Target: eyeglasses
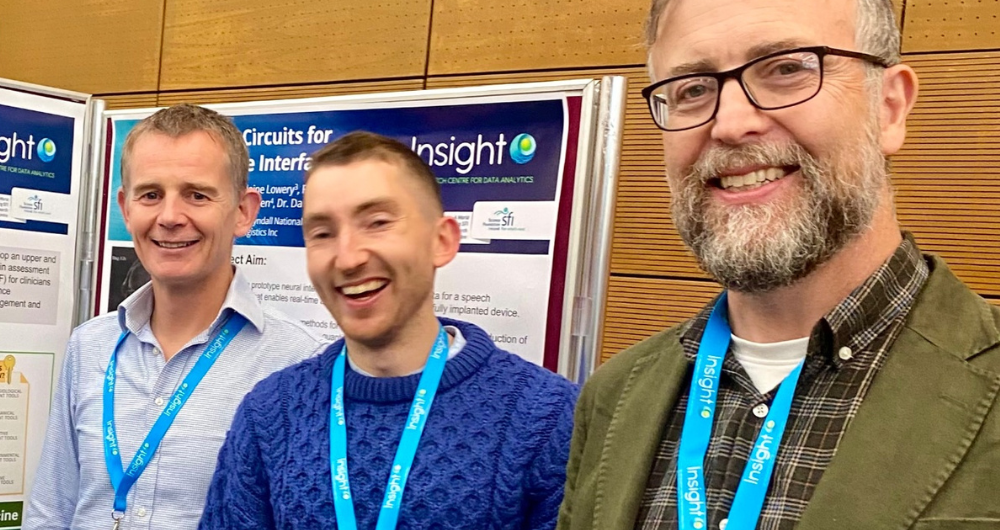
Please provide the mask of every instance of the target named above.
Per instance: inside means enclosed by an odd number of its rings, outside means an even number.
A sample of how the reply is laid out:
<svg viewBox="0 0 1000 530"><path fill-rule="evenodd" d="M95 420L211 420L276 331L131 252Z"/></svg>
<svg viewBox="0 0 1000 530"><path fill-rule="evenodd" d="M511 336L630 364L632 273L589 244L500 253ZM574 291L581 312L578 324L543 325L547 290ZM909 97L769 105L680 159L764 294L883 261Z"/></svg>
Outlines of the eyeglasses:
<svg viewBox="0 0 1000 530"><path fill-rule="evenodd" d="M652 117L659 128L666 131L681 131L701 126L714 119L719 109L721 89L727 79L736 79L750 102L760 110L775 110L798 105L814 97L822 87L825 56L829 55L860 59L877 66L887 68L893 65L883 58L858 52L819 46L798 48L765 55L734 69L716 73L695 73L665 79L643 89L642 95L647 100Z"/></svg>

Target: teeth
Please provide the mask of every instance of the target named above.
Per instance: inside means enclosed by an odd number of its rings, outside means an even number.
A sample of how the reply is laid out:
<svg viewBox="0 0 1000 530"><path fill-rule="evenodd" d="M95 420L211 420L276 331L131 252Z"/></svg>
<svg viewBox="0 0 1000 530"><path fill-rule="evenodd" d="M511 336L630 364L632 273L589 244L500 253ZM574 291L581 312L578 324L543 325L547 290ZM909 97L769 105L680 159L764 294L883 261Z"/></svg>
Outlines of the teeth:
<svg viewBox="0 0 1000 530"><path fill-rule="evenodd" d="M767 168L748 173L744 175L726 176L721 178L721 185L723 189L738 188L744 188L751 189L757 187L765 182L769 182L777 180L784 176L784 171L780 168Z"/></svg>
<svg viewBox="0 0 1000 530"><path fill-rule="evenodd" d="M162 242L158 242L158 245L164 248L172 249L181 248L188 246L194 243L190 242L180 242L176 243L170 242L164 242L160 241Z"/></svg>
<svg viewBox="0 0 1000 530"><path fill-rule="evenodd" d="M350 286L341 287L342 292L346 295L354 296L359 295L376 290L384 286L388 282L384 280L372 280L361 284Z"/></svg>

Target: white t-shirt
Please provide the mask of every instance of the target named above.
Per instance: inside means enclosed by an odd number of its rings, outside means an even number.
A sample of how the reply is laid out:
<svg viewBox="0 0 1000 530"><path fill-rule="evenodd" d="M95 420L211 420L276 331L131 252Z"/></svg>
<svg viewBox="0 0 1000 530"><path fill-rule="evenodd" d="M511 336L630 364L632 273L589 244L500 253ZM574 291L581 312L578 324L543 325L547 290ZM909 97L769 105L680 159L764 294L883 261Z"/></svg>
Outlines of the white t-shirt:
<svg viewBox="0 0 1000 530"><path fill-rule="evenodd" d="M774 343L758 343L746 340L733 335L731 347L734 357L739 361L759 392L764 395L777 387L805 357L808 347L809 337Z"/></svg>

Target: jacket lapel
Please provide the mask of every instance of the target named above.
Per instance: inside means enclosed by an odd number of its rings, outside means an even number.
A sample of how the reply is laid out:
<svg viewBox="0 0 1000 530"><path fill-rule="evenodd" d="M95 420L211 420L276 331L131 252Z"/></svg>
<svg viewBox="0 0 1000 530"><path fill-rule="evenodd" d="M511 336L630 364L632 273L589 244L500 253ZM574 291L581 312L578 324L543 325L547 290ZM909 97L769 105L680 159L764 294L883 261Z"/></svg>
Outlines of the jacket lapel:
<svg viewBox="0 0 1000 530"><path fill-rule="evenodd" d="M603 448L598 476L594 517L594 530L633 530L656 453L659 447L665 422L676 402L687 372L688 362L676 337L671 333L672 340L651 347L651 352L636 362L624 386L610 422Z"/></svg>
<svg viewBox="0 0 1000 530"><path fill-rule="evenodd" d="M909 528L958 465L978 433L1000 390L1000 375L973 367L967 360L1000 342L1000 336L986 302L967 289L939 259L932 263L932 274L908 317L906 326L890 350L890 355L840 443L797 528L808 530L841 530L845 528Z"/></svg>

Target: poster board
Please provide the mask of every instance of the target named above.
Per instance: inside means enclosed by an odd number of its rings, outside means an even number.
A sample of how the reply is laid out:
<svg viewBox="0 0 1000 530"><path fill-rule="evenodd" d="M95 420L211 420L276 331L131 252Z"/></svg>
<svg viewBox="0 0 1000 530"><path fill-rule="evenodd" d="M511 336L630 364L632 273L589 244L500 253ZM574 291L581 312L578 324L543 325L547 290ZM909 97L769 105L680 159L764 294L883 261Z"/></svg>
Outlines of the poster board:
<svg viewBox="0 0 1000 530"><path fill-rule="evenodd" d="M602 81L589 80L218 105L209 106L233 118L250 150L251 169L249 184L261 191L264 203L250 234L236 240L232 259L249 280L260 300L299 320L326 341L340 338L340 330L316 295L307 276L301 226L303 176L311 153L338 137L354 130L367 130L392 137L409 146L430 165L440 182L446 214L456 218L462 228L462 244L454 261L437 272L435 295L435 313L476 323L488 331L499 346L554 371L572 375L578 363L571 349L582 347L568 336L589 327L573 321L580 318L577 300L588 280L581 276L581 260L601 260L588 245L587 235L598 229L610 233L610 210L593 200L594 189L613 189L614 177L595 173L595 151L605 152L604 143L620 144L620 126L617 138L597 137L607 124L601 117L603 100L624 100L624 85L620 78L606 78L604 95L600 91ZM111 310L146 279L114 198L121 181L120 156L125 137L134 124L157 109L104 112L106 160L102 227L95 314ZM587 271L606 278L606 258L604 268L588 266ZM590 307L586 317L603 314L599 307Z"/></svg>
<svg viewBox="0 0 1000 530"><path fill-rule="evenodd" d="M0 528L18 528L41 452L55 380L61 367L66 344L77 319L80 233L84 219L84 194L88 179L86 164L89 148L90 97L86 95L0 80Z"/></svg>

